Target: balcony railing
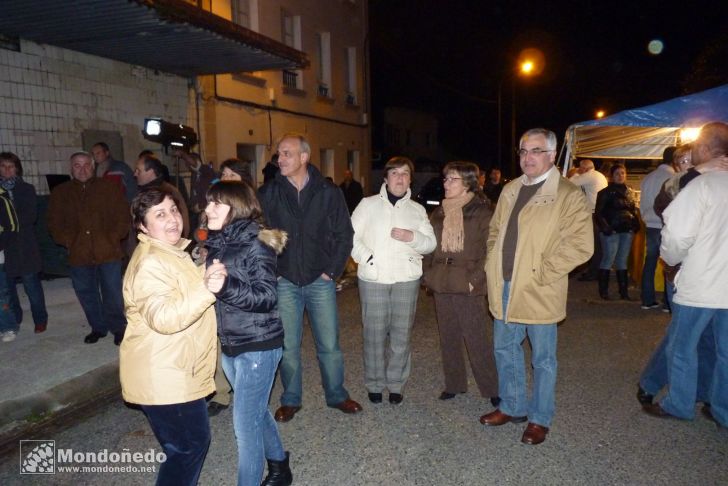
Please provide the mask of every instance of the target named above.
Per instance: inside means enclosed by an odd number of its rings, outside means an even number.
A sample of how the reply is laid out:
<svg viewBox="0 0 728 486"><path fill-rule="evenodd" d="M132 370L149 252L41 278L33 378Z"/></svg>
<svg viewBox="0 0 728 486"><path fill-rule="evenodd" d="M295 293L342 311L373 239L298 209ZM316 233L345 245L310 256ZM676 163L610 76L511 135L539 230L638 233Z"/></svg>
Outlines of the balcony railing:
<svg viewBox="0 0 728 486"><path fill-rule="evenodd" d="M329 97L329 90L328 86L322 83L319 83L318 88L318 96L325 97Z"/></svg>
<svg viewBox="0 0 728 486"><path fill-rule="evenodd" d="M284 86L291 88L296 88L298 87L297 83L298 75L295 71L283 70L283 82Z"/></svg>

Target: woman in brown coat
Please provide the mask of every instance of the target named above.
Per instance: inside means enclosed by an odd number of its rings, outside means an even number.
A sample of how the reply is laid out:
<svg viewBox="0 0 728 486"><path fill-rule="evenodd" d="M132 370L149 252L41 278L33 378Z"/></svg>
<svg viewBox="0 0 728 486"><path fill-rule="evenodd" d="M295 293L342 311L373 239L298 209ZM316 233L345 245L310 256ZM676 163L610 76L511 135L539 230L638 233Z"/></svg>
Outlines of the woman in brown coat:
<svg viewBox="0 0 728 486"><path fill-rule="evenodd" d="M443 170L444 177L445 197L440 207L430 217L438 242L435 251L426 261L424 271L426 284L434 293L441 346L442 360L445 379L445 389L440 396L440 400L447 400L467 390L467 378L463 347L467 349L470 364L481 395L490 399L495 407L498 403L498 385L493 352L492 324L487 312L486 299L486 281L484 267L486 256L486 242L492 212L487 201L479 192L478 179L479 169L475 164L467 162L450 162Z"/></svg>

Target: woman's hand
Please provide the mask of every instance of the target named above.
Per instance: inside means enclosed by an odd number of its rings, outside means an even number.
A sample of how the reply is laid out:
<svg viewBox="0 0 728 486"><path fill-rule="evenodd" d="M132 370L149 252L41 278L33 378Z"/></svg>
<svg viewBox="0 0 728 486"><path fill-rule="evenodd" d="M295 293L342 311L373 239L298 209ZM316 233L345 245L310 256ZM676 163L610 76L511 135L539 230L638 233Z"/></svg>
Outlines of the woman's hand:
<svg viewBox="0 0 728 486"><path fill-rule="evenodd" d="M409 242L413 241L414 237L414 233L412 231L396 227L391 229L391 237L396 240L404 242Z"/></svg>
<svg viewBox="0 0 728 486"><path fill-rule="evenodd" d="M227 273L225 266L218 259L214 259L212 264L206 268L204 276L204 281L207 288L210 292L215 293L219 292L222 289Z"/></svg>

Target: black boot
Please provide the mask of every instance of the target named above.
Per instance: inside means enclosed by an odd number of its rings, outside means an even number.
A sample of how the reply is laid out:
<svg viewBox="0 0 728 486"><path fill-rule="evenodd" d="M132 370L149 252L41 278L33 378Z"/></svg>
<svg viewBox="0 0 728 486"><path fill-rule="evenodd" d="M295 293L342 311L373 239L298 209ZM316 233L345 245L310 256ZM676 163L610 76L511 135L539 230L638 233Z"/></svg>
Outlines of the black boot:
<svg viewBox="0 0 728 486"><path fill-rule="evenodd" d="M619 290L620 297L624 300L631 300L628 293L628 274L627 270L617 270L616 274Z"/></svg>
<svg viewBox="0 0 728 486"><path fill-rule="evenodd" d="M599 269L598 280L599 294L601 298L605 300L609 300L608 291L609 280L610 274L610 270Z"/></svg>
<svg viewBox="0 0 728 486"><path fill-rule="evenodd" d="M292 473L289 467L289 452L286 452L286 456L284 460L280 461L274 461L267 458L268 470L268 474L261 484L261 486L288 486L292 484Z"/></svg>

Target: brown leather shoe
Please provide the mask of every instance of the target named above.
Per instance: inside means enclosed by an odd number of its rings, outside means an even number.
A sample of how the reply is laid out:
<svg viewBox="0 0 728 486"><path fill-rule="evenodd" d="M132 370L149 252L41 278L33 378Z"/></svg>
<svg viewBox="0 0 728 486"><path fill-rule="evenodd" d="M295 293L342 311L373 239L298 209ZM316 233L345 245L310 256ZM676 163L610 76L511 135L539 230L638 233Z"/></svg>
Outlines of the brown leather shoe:
<svg viewBox="0 0 728 486"><path fill-rule="evenodd" d="M649 415L659 418L671 418L675 419L679 418L670 414L663 409L662 408L659 403L654 403L650 404L643 405L643 411Z"/></svg>
<svg viewBox="0 0 728 486"><path fill-rule="evenodd" d="M349 398L337 404L329 406L332 408L335 408L347 414L354 414L362 411L363 409L361 405L355 401Z"/></svg>
<svg viewBox="0 0 728 486"><path fill-rule="evenodd" d="M480 417L480 423L487 426L498 426L503 425L509 422L516 423L520 423L526 421L528 417L513 417L509 415L505 414L498 409L491 412Z"/></svg>
<svg viewBox="0 0 728 486"><path fill-rule="evenodd" d="M294 417L297 412L301 410L302 406L289 406L283 405L276 410L274 417L277 422L288 422Z"/></svg>
<svg viewBox="0 0 728 486"><path fill-rule="evenodd" d="M533 445L537 445L545 441L546 435L550 428L533 423L529 422L523 434L521 441L523 443Z"/></svg>

